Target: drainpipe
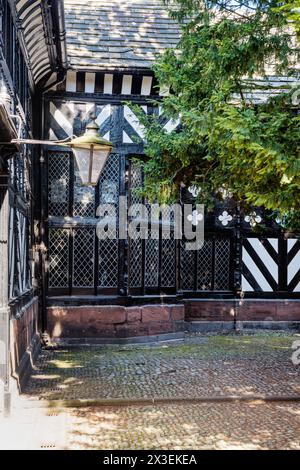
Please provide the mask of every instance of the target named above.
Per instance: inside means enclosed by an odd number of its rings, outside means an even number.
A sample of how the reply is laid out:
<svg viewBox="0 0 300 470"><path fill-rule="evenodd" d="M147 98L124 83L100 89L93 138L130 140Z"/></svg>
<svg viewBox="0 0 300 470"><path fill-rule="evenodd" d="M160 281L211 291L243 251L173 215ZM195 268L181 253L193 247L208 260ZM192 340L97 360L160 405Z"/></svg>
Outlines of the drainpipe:
<svg viewBox="0 0 300 470"><path fill-rule="evenodd" d="M57 30L58 28L59 47L61 67L64 69L68 68L67 50L66 41L65 19L64 8L64 0L56 0L55 4L56 6L56 11L55 11Z"/></svg>

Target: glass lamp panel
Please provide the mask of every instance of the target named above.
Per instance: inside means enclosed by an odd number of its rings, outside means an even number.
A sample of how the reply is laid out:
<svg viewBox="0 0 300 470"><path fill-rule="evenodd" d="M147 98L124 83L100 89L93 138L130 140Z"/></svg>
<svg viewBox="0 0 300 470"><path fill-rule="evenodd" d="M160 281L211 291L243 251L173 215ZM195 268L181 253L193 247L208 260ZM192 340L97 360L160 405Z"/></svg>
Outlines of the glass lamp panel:
<svg viewBox="0 0 300 470"><path fill-rule="evenodd" d="M73 148L73 150L75 157L80 176L82 183L86 185L89 184L89 176L90 154L90 149L78 148Z"/></svg>
<svg viewBox="0 0 300 470"><path fill-rule="evenodd" d="M96 185L103 170L105 164L107 160L109 154L109 150L95 150L94 148L93 157L93 162L91 180L91 184Z"/></svg>

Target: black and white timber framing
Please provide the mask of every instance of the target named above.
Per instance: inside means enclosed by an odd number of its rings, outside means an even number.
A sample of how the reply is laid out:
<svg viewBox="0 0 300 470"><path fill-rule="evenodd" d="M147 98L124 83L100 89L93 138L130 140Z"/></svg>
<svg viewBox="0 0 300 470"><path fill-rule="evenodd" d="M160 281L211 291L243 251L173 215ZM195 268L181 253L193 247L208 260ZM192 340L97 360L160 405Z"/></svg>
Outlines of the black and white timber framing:
<svg viewBox="0 0 300 470"><path fill-rule="evenodd" d="M161 220L158 239L136 240L125 239L99 240L96 236L96 209L100 203L111 203L118 209L118 197L123 196L128 203L146 202L134 190L143 185L143 173L133 158L144 154L144 127L128 105L128 101L137 104L144 113L157 115L166 132L177 131L180 121L166 119L159 106L153 106L153 100L160 100L169 91L159 88L152 67L157 55L176 45L180 37L179 27L168 15L165 7L160 0L86 0L0 0L0 380L4 385L5 407L9 408L10 378L13 353L21 364L34 335L37 349L40 341L37 331L47 331L47 307L54 305L142 304L146 303L181 302L185 299L241 299L239 297L281 299L300 298L300 241L294 236L284 237L275 221L258 208L246 214L230 200L216 203L214 211L206 212L205 246L194 252L185 251L184 242L163 239ZM52 147L6 144L16 137L57 140L82 135L94 113L102 135L115 145L96 188L82 187L72 152L58 147ZM245 96L258 104L294 84L291 78L270 76L268 80L257 79L258 88ZM195 188L183 188L180 195L181 201L195 202Z"/></svg>
<svg viewBox="0 0 300 470"><path fill-rule="evenodd" d="M149 240L137 243L126 240L100 244L95 236L96 206L107 197L114 201L121 194L130 202L135 197L133 189L142 183L143 176L131 161L135 155L143 155L144 128L125 101L137 103L145 113L156 113L168 133L177 129L180 121L165 119L159 107L154 107L151 100L161 98L169 91L160 89L151 67L157 54L177 43L180 35L178 25L170 19L159 0L125 0L122 4L115 0L99 2L90 0L84 5L78 0L52 1L9 1L1 0L2 23L7 22L1 33L1 77L12 99L11 114L21 116L22 135L55 140L82 134L91 117L95 112L102 136L112 141L114 148L97 189L82 188L71 153L55 147L50 151L26 147L14 150L1 148L2 173L8 176L9 213L8 234L8 298L19 312L18 301L24 294L33 292L32 276L44 310L54 296L92 296L100 302L108 295L127 299L152 295L216 297L233 297L243 290L248 297L300 297L300 256L299 241L295 238L285 239L280 233L279 227L258 209L250 214L244 214L228 201L216 205L214 213L207 213L206 244L198 253L186 253L178 241ZM259 90L250 98L259 103L293 83L291 79L271 76L265 84L268 90ZM186 189L182 196L193 202L193 194ZM265 232L256 232L261 225L268 227ZM13 47L7 47L11 40Z"/></svg>

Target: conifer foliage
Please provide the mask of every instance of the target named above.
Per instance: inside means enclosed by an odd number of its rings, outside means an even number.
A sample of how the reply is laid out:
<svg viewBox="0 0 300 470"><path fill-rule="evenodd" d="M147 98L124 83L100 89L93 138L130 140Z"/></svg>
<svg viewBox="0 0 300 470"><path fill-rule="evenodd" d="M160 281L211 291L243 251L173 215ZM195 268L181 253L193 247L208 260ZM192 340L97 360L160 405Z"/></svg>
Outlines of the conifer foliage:
<svg viewBox="0 0 300 470"><path fill-rule="evenodd" d="M236 201L246 206L260 206L279 214L286 227L294 230L299 229L300 199L300 147L299 116L300 91L295 84L284 90L274 82L274 77L299 78L296 35L299 31L298 1L286 3L275 0L210 0L163 0L170 13L180 24L182 29L181 39L176 49L169 49L155 63L155 73L161 86L168 87L171 91L160 104L166 117L176 120L180 115L180 127L168 134L156 115L148 117L139 113L146 130L146 160L143 164L145 175L145 194L150 198L158 197L161 202L178 197L178 186L196 184L201 190L198 197L200 202L207 203L220 192L230 193ZM263 91L267 95L270 89L276 92L270 99L259 102L256 97Z"/></svg>

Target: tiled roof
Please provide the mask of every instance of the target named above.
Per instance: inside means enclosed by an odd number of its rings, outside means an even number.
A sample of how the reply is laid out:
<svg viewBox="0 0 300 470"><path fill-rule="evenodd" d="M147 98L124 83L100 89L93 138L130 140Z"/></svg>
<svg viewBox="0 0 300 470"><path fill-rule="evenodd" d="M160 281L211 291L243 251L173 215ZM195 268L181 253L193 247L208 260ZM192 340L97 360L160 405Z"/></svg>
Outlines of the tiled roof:
<svg viewBox="0 0 300 470"><path fill-rule="evenodd" d="M166 9L161 0L65 0L65 12L67 39L67 49L70 66L77 69L99 69L132 68L149 68L155 59L156 55L163 52L166 48L175 46L179 39L179 28L175 21L170 18Z"/></svg>

